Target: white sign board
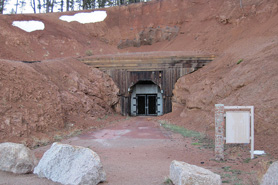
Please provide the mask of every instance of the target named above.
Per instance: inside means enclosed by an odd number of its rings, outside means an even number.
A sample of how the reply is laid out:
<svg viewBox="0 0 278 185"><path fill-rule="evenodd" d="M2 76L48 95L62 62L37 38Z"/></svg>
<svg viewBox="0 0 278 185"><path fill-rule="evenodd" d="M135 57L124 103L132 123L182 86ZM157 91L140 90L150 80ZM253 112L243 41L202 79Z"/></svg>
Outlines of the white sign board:
<svg viewBox="0 0 278 185"><path fill-rule="evenodd" d="M226 114L226 143L250 143L250 112L248 111L227 111Z"/></svg>

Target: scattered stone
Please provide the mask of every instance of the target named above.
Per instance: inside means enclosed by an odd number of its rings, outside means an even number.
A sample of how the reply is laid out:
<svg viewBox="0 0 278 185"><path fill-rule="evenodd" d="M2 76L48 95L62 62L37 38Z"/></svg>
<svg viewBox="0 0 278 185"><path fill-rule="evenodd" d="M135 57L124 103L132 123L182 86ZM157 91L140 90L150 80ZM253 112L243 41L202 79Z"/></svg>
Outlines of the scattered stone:
<svg viewBox="0 0 278 185"><path fill-rule="evenodd" d="M64 184L83 185L95 185L106 180L106 175L99 157L95 152L88 148L57 143L53 143L50 149L46 151L39 163L37 167L34 169L34 173L41 177L45 177L55 182L58 182Z"/></svg>
<svg viewBox="0 0 278 185"><path fill-rule="evenodd" d="M21 144L7 142L5 143L1 143L0 146L0 170L4 171L11 172L18 174L22 174L31 173L36 165L37 165L37 160L32 151L28 148Z"/></svg>
<svg viewBox="0 0 278 185"><path fill-rule="evenodd" d="M277 185L278 183L278 161L277 161L272 164L271 165L268 169L266 173L263 177L262 180L261 185Z"/></svg>
<svg viewBox="0 0 278 185"><path fill-rule="evenodd" d="M230 22L229 17L228 19L225 15L221 15L217 17L219 22L223 24L229 24Z"/></svg>
<svg viewBox="0 0 278 185"><path fill-rule="evenodd" d="M222 183L220 175L214 173L209 170L193 165L188 164L184 162L173 160L170 166L170 178L175 185L202 185L217 185Z"/></svg>
<svg viewBox="0 0 278 185"><path fill-rule="evenodd" d="M159 27L153 28L154 27L149 27L138 33L138 36L132 40L129 39L125 40L121 40L118 45L118 48L121 49L129 47L139 47L142 45L151 45L155 43L167 40L169 41L175 38L178 34L180 29L178 28L180 27L171 27L167 26L164 28L157 26Z"/></svg>

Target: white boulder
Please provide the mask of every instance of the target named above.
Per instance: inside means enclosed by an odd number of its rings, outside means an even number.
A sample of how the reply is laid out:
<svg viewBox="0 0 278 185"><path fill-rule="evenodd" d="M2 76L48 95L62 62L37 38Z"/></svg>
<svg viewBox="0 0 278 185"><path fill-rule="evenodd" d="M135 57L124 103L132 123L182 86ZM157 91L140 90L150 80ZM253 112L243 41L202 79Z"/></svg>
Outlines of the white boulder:
<svg viewBox="0 0 278 185"><path fill-rule="evenodd" d="M57 143L53 143L50 149L46 151L42 158L39 162L38 166L34 169L34 173L41 177L45 177L55 182L58 182L64 184L70 184L75 185L79 184L86 185L95 185L106 180L106 174L101 163L99 156L95 152L88 148Z"/></svg>
<svg viewBox="0 0 278 185"><path fill-rule="evenodd" d="M268 169L266 173L263 177L262 180L261 185L278 185L278 161L277 161L273 163L272 163L270 167Z"/></svg>
<svg viewBox="0 0 278 185"><path fill-rule="evenodd" d="M214 173L209 170L193 165L188 164L184 162L173 160L170 166L170 178L175 185L219 185L222 183L220 175Z"/></svg>
<svg viewBox="0 0 278 185"><path fill-rule="evenodd" d="M1 143L0 146L0 170L5 171L11 172L19 174L31 173L36 165L37 165L37 160L32 151L28 148L21 144L7 142L5 143Z"/></svg>

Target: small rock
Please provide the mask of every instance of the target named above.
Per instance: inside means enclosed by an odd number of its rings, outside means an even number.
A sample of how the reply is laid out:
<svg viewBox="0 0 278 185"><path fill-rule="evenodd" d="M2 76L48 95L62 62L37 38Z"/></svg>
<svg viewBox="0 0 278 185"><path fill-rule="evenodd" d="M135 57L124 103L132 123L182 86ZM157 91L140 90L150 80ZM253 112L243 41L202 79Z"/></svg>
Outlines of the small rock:
<svg viewBox="0 0 278 185"><path fill-rule="evenodd" d="M37 167L34 169L34 173L41 177L45 177L55 182L58 182L64 184L81 185L95 185L106 180L106 174L101 163L99 156L95 152L88 148L57 143L53 143L53 144L49 150L45 152Z"/></svg>
<svg viewBox="0 0 278 185"><path fill-rule="evenodd" d="M262 180L261 185L277 185L278 183L278 161L277 161L272 164L271 165L268 169L266 173L263 177Z"/></svg>
<svg viewBox="0 0 278 185"><path fill-rule="evenodd" d="M177 161L173 160L170 166L170 178L175 185L202 185L218 185L222 184L220 175L214 173L209 170L193 165L188 164L184 162Z"/></svg>
<svg viewBox="0 0 278 185"><path fill-rule="evenodd" d="M31 173L36 165L37 164L37 160L32 151L28 148L21 144L7 142L5 143L1 143L0 146L0 170L14 173L21 174Z"/></svg>
<svg viewBox="0 0 278 185"><path fill-rule="evenodd" d="M219 22L223 24L229 24L230 22L229 23L229 18L228 18L224 15L219 15L221 16L217 16Z"/></svg>

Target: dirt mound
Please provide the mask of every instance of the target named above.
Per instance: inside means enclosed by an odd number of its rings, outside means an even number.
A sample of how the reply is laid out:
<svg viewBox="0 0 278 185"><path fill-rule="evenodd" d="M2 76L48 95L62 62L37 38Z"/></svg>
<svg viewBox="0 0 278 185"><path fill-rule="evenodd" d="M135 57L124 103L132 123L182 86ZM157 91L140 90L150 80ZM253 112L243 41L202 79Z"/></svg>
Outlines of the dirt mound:
<svg viewBox="0 0 278 185"><path fill-rule="evenodd" d="M258 3L250 3L249 8L241 10L235 4L226 0L219 9L218 16L209 16L197 23L190 23L187 27L183 26L180 31L185 33L175 39L178 41L169 44L164 48L197 48L201 50L214 52L218 55L214 61L202 69L192 74L182 77L175 85L173 101L184 106L183 110L177 119L176 113L164 116L174 122L192 129L208 133L213 137L214 131L214 104L221 103L228 105L255 105L255 148L265 150L278 158L278 148L276 144L278 128L277 110L278 104L278 75L277 71L278 67L277 59L278 53L278 27L277 23L278 15L277 2L266 1ZM188 46L181 42L190 43ZM188 31L191 29L197 32Z"/></svg>
<svg viewBox="0 0 278 185"><path fill-rule="evenodd" d="M180 115L186 122L187 126L193 129L209 133L212 137L214 133L214 105L220 103L227 105L255 105L255 148L267 151L278 157L278 150L276 146L278 127L277 113L278 101L277 89L278 85L278 75L277 71L278 67L277 59L278 43L271 40L266 43L261 43L257 49L252 48L248 49L249 42L242 42L237 52L223 54L216 59L213 63L202 69L192 74L179 79L175 86L174 93L174 101L184 105L183 110ZM242 48L245 48L242 54ZM184 122L179 123L184 125Z"/></svg>
<svg viewBox="0 0 278 185"><path fill-rule="evenodd" d="M0 141L20 141L30 145L36 140L35 135L46 140L47 140L50 133L60 130L69 131L97 126L92 124L94 120L110 113L115 109L118 102L117 94L118 90L111 78L98 70L87 66L73 59L67 59L56 61L46 61L28 64L22 62L1 60L0 65L0 92L1 96L0 107L0 120L1 124L0 131Z"/></svg>
<svg viewBox="0 0 278 185"><path fill-rule="evenodd" d="M148 6L143 4L136 6L141 6L140 16L134 16L134 24L138 22L147 27L168 26L178 26L180 29L178 36L170 41L165 41L148 46L142 46L139 48L128 47L121 51L127 52L162 51L190 51L198 53L208 53L217 55L216 60L199 71L185 76L178 81L175 87L173 101L180 106L184 107L182 112L178 115L179 109L174 107L174 112L159 119L168 119L178 124L197 130L208 133L213 137L214 129L214 104L221 103L228 105L255 105L255 148L265 150L278 158L278 148L275 144L278 138L278 122L277 118L278 96L277 80L278 28L277 22L278 16L278 2L273 0L267 1L242 1L242 7L240 7L240 2L227 0L223 1L165 1L153 2ZM137 9L130 7L130 14L135 15L140 14ZM147 12L152 10L156 16L149 17ZM131 33L126 33L125 38L133 38Z"/></svg>
<svg viewBox="0 0 278 185"><path fill-rule="evenodd" d="M38 60L53 59L58 58L83 56L95 54L103 54L116 52L117 48L110 47L102 38L103 23L85 24L74 22L69 23L64 21L59 20L59 17L63 15L71 15L77 12L68 12L66 13L36 14L16 15L0 15L0 23L1 27L0 32L0 51L1 49L0 57L2 59L35 61ZM28 21L31 20L42 21L46 28L42 31L26 32L19 28L12 26L13 21Z"/></svg>
<svg viewBox="0 0 278 185"><path fill-rule="evenodd" d="M121 38L133 39L136 34L133 28L139 30L143 27L176 26L180 29L179 33L175 38L170 41L164 41L147 46L142 46L139 48L129 47L120 51L124 52L167 51L191 51L197 53L208 53L216 55L216 59L207 66L200 70L192 74L182 77L177 83L175 87L173 101L184 107L182 111L177 118L177 112L163 116L178 124L183 125L189 128L205 132L213 136L214 130L214 104L221 103L228 105L255 105L255 148L265 150L278 158L278 148L275 144L278 138L278 122L277 118L278 96L278 75L277 71L278 67L277 61L278 49L278 27L277 23L278 17L278 2L274 0L257 1L243 0L241 6L239 1L222 0L212 1L187 1L173 0L171 1L164 1L152 2L148 4L140 4L126 7L130 13L127 20L119 23L121 29L123 29ZM179 110L174 107L174 110Z"/></svg>
<svg viewBox="0 0 278 185"><path fill-rule="evenodd" d="M163 117L190 128L213 134L213 128L214 104L221 103L228 105L255 105L255 149L264 149L278 158L278 148L275 142L278 138L278 122L277 118L278 96L277 73L278 35L278 4L277 0L243 0L241 5L240 1L224 0L204 1L200 0L162 0L105 9L108 16L103 22L91 24L82 24L75 22L68 23L59 20L60 15L72 15L76 12L30 15L1 15L0 24L0 58L31 61L72 56L142 52L154 52L175 51L200 54L216 54L216 59L204 68L192 74L182 77L175 86L173 101L183 107L181 113L174 112ZM9 98L1 98L1 102L10 102L5 104L9 108L3 108L4 112L14 110L13 115L22 114L35 114L39 110L52 112L45 119L44 124L54 124L56 129L65 124L67 119L71 120L93 112L88 109L99 101L107 102L104 111L111 105L105 97L115 99L109 95L93 99L90 93L95 92L102 94L116 91L113 85L103 87L100 82L96 87L91 85L90 80L105 82L102 73L95 72L88 79L89 69L78 63L54 62L56 61L30 64L14 63L1 60L1 83L1 94L11 94L16 97L13 104ZM139 38L142 31L165 27L177 28L178 34L170 40L163 40L139 47L129 47L122 49L117 48L121 40L132 40ZM21 93L27 93L26 83L20 84L24 78L28 84L33 80L39 85L35 87L41 90L45 101L43 105L29 103L29 99L21 100ZM42 20L46 26L45 30L28 33L12 26L13 20ZM42 95L35 90L32 98L39 102ZM2 117L3 121L1 127L12 124ZM16 119L8 118L24 125L19 115ZM28 106L19 107L19 101L27 102ZM143 39L150 40L154 35L150 34ZM9 79L10 83L3 83L2 79ZM11 83L15 79L19 79L17 83ZM89 93L84 89L91 87ZM78 83L72 79L79 79ZM32 121L33 124L41 121ZM12 70L17 65L18 69ZM89 102L89 107L84 103ZM128 46L134 46L133 42ZM34 120L40 120L34 116ZM82 79L86 79L83 83Z"/></svg>

